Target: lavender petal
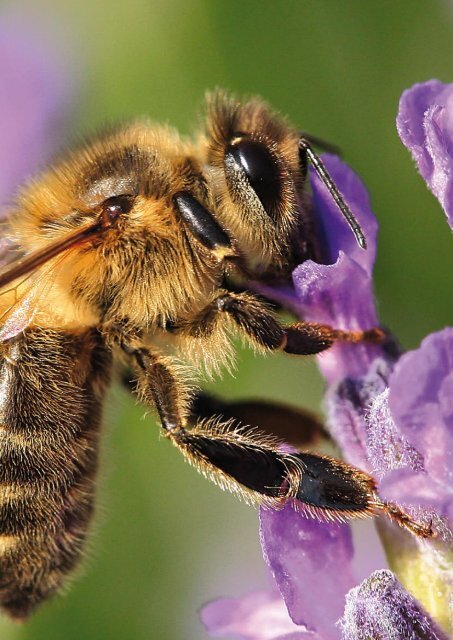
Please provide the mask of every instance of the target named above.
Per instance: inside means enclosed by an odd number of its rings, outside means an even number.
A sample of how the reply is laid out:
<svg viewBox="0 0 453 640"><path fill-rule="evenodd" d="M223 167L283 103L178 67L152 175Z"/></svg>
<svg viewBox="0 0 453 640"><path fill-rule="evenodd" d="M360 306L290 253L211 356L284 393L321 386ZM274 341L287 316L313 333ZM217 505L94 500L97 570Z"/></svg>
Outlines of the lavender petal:
<svg viewBox="0 0 453 640"><path fill-rule="evenodd" d="M396 469L406 468L412 471L420 472L424 470L422 456L399 432L390 412L388 400L390 395L387 387L383 392L375 396L370 405L366 415L367 452L372 471L377 478L381 478L390 472Z"/></svg>
<svg viewBox="0 0 453 640"><path fill-rule="evenodd" d="M403 355L397 363L390 379L389 407L393 418L399 430L423 457L424 467L429 476L443 485L445 492L451 496L453 492L453 328L448 328L430 335L422 341L420 348Z"/></svg>
<svg viewBox="0 0 453 640"><path fill-rule="evenodd" d="M305 517L293 509L292 505L287 505L280 511L261 509L260 515L262 548L267 562L286 603L290 616L294 622L320 634L324 640L336 639L338 635L334 625L343 611L345 594L356 582L353 575L351 564L353 553L351 533L348 525L327 524Z"/></svg>
<svg viewBox="0 0 453 640"><path fill-rule="evenodd" d="M245 640L322 640L319 636L305 630L290 619L284 602L280 594L262 591L257 591L240 598L224 598L216 600L205 605L201 611L201 621L210 635L216 637L229 636L233 634L238 638Z"/></svg>
<svg viewBox="0 0 453 640"><path fill-rule="evenodd" d="M293 271L293 280L299 304L305 320L327 324L335 328L350 330L367 329L377 326L377 320L373 297L371 280L366 271L357 263L341 251L338 259L333 265L323 265L310 261L305 262ZM318 357L318 364L323 374L330 383L351 376L357 377L365 374L373 361L380 353L379 346L368 344L354 344L338 343Z"/></svg>
<svg viewBox="0 0 453 640"><path fill-rule="evenodd" d="M420 605L400 584L393 573L386 570L380 570L375 572L366 580L349 592L346 598L346 605L344 615L340 622L343 640L368 640L372 638L390 640L447 640L446 636Z"/></svg>
<svg viewBox="0 0 453 640"><path fill-rule="evenodd" d="M413 86L402 94L397 119L397 128L401 139L412 155L422 176L433 193L437 197L445 212L450 226L453 227L453 84L445 84L437 80L431 80Z"/></svg>

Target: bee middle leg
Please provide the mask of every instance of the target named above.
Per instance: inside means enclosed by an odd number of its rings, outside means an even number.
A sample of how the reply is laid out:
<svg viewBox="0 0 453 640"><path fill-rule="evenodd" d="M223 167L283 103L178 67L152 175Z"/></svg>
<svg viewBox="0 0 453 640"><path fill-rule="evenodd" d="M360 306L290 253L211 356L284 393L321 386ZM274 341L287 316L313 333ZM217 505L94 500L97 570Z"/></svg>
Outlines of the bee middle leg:
<svg viewBox="0 0 453 640"><path fill-rule="evenodd" d="M331 441L330 435L319 417L310 411L279 402L259 399L249 399L234 401L229 401L207 392L200 391L191 396L188 406L188 422L193 428L198 422L219 418L232 430L245 426L256 428L265 434L272 435L297 448L315 447L323 442ZM136 394L138 390L134 374L130 369L124 369L121 374L120 382L127 391Z"/></svg>
<svg viewBox="0 0 453 640"><path fill-rule="evenodd" d="M258 399L249 399L234 401L228 401L215 395L204 392L199 392L192 399L190 406L190 423L194 425L200 420L210 419L214 417L219 418L227 423L232 430L244 426L256 428L264 433L278 437L282 441L300 449L318 446L323 442L330 441L330 436L320 418L313 413L284 403Z"/></svg>

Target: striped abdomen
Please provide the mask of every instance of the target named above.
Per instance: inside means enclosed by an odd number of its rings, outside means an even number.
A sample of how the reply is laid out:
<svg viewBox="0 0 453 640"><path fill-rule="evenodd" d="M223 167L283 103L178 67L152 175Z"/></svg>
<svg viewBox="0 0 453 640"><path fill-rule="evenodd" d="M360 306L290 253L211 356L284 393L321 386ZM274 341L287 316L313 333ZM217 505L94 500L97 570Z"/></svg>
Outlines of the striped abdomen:
<svg viewBox="0 0 453 640"><path fill-rule="evenodd" d="M58 589L81 556L88 527L93 511L102 401L110 372L110 355L97 331L91 330L76 335L61 331L33 328L3 345L0 369L0 605L11 617L22 618L28 616L38 604Z"/></svg>

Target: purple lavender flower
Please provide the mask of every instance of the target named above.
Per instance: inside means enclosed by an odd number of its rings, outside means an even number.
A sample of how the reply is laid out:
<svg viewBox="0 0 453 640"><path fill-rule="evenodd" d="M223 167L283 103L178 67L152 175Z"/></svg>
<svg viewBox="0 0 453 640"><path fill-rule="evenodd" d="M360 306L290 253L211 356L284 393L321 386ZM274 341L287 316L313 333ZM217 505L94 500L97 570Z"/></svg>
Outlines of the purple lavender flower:
<svg viewBox="0 0 453 640"><path fill-rule="evenodd" d="M379 461L376 471L382 478L382 487L389 498L408 503L412 502L425 506L453 523L453 328L447 328L424 339L419 349L403 355L396 365L389 379L389 389L374 400L368 415L369 438L373 443L372 451ZM405 444L395 443L389 456L382 455L389 440L389 435L378 443L379 430L395 435Z"/></svg>
<svg viewBox="0 0 453 640"><path fill-rule="evenodd" d="M451 624L449 606L452 601L451 530L453 483L453 329L446 329L426 338L419 349L401 356L391 336L383 346L339 344L316 358L327 382L326 407L330 429L348 461L375 474L380 480L380 495L405 506L420 522L432 520L438 536L438 542L421 542L391 525L382 524L379 528L390 561L410 590L419 594L445 629ZM355 563L349 527L321 523L303 518L289 506L278 513L261 509L261 536L264 555L288 609L289 620L299 625L299 637L356 640L372 637L396 640L447 638L414 597L407 592L391 571L376 572L356 588L352 587L363 577ZM347 329L365 329L378 325L371 282L377 226L364 187L350 169L334 157L327 156L325 164L367 234L369 252L360 252L326 189L314 173L311 177L318 238L323 244L323 264L306 261L293 272L294 290L285 296L304 319ZM417 86L403 94L398 122L399 134L411 150L428 185L439 198L450 220L453 212L452 161L453 86L433 82ZM241 599L228 604L236 619L234 630L241 638L273 638L257 620L254 635L247 635L240 621ZM223 626L212 624L207 628L221 636L229 624L224 610ZM211 603L208 610L213 621L217 603ZM336 626L347 600L341 627Z"/></svg>
<svg viewBox="0 0 453 640"><path fill-rule="evenodd" d="M397 119L397 128L401 139L412 155L422 176L433 193L438 199L446 214L449 224L453 229L453 84L445 84L437 80L432 80L415 85L403 93L400 100L399 111Z"/></svg>

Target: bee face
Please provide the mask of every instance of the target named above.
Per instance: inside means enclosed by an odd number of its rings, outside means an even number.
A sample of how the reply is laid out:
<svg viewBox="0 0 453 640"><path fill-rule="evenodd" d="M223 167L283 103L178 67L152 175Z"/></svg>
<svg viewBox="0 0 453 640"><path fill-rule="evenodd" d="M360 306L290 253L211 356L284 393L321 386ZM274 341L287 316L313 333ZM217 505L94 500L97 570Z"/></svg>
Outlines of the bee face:
<svg viewBox="0 0 453 640"><path fill-rule="evenodd" d="M216 259L192 234L177 202L188 198L197 211L203 208L220 231L213 234L218 238L224 231L230 239L228 252L232 246L249 270L259 275L269 267L289 270L292 236L300 220L303 179L297 151L298 134L258 99L240 103L219 93L208 99L206 132L198 144L185 141L172 129L139 122L120 128L86 144L22 192L12 226L24 251L32 251L102 216L116 219L109 231L73 250L63 261L56 279L77 305L88 309L91 316L114 322L130 321L134 326L149 328L160 318L161 323L173 322L191 309L200 307L223 277L224 245Z"/></svg>
<svg viewBox="0 0 453 640"><path fill-rule="evenodd" d="M207 287L212 289L212 259L192 251L190 238L175 209L173 195L179 192L189 193L202 200L206 195L205 180L198 161L190 154L190 148L172 129L152 127L149 123L137 123L109 134L73 153L59 165L20 194L17 215L12 219L15 235L26 250L32 251L103 216L114 221L109 231L74 249L61 265L57 278L63 288L70 291L77 303L86 304L101 319L123 322L127 318L136 326L149 327L159 318L173 318L194 302Z"/></svg>

